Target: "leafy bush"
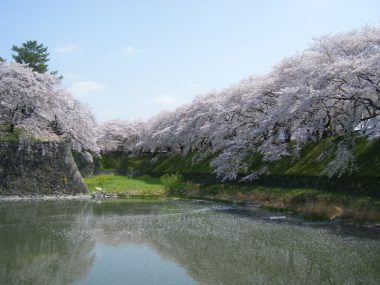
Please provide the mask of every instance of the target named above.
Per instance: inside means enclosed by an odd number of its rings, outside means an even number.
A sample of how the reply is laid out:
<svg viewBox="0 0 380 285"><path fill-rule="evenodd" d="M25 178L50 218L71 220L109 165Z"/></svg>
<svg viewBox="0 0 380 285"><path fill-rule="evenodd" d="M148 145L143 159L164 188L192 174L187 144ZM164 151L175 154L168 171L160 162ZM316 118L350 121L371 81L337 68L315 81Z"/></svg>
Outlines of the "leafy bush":
<svg viewBox="0 0 380 285"><path fill-rule="evenodd" d="M159 178L164 187L168 190L172 190L176 188L180 187L182 180L182 175L181 175L177 173L175 174L165 174Z"/></svg>

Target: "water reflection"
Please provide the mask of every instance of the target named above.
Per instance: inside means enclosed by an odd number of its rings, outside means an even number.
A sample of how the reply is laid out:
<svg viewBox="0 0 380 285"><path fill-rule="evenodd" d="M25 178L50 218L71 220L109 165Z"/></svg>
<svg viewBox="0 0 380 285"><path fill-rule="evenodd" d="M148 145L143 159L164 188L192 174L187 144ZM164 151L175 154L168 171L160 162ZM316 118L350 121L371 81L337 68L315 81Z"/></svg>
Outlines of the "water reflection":
<svg viewBox="0 0 380 285"><path fill-rule="evenodd" d="M116 247L102 244L98 244L95 249L96 255L96 260L87 276L75 284L110 284L114 285L135 284L143 285L160 284L174 285L179 284L185 285L196 284L191 277L187 275L185 271L174 262L161 258L159 254L154 250L147 246L135 245L121 245Z"/></svg>
<svg viewBox="0 0 380 285"><path fill-rule="evenodd" d="M110 284L191 284L195 283L204 284L380 284L380 235L375 233L370 238L365 238L362 229L359 234L350 234L354 229L340 226L314 227L283 223L272 223L260 218L267 214L259 211L241 215L237 210L214 204L183 201L121 201L100 203L67 201L60 202L0 203L0 280L5 280L4 284L25 283L40 284L104 284L105 279Z"/></svg>
<svg viewBox="0 0 380 285"><path fill-rule="evenodd" d="M78 223L77 217L86 212L86 204L71 205L66 203L43 203L21 202L19 203L0 203L0 276L1 284L69 284L86 274L94 261L94 257L91 251L94 245L94 240L90 238L86 228L82 223Z"/></svg>

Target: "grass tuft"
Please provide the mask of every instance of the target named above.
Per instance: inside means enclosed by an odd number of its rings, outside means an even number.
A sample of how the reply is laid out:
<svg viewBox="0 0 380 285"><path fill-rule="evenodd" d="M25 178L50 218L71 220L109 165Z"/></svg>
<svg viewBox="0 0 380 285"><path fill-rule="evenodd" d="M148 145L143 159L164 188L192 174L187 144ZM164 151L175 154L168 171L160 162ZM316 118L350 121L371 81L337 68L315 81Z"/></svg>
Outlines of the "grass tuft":
<svg viewBox="0 0 380 285"><path fill-rule="evenodd" d="M178 174L165 174L159 178L164 187L168 190L173 190L182 186L182 177L181 175L177 173Z"/></svg>

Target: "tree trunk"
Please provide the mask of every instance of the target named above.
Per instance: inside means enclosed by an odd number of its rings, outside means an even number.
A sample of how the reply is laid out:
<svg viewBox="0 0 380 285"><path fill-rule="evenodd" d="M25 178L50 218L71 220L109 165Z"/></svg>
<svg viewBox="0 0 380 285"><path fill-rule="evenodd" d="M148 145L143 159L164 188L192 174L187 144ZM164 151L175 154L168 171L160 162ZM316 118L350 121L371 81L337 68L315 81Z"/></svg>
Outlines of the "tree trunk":
<svg viewBox="0 0 380 285"><path fill-rule="evenodd" d="M10 123L9 128L9 132L12 133L14 132L14 124L12 123Z"/></svg>

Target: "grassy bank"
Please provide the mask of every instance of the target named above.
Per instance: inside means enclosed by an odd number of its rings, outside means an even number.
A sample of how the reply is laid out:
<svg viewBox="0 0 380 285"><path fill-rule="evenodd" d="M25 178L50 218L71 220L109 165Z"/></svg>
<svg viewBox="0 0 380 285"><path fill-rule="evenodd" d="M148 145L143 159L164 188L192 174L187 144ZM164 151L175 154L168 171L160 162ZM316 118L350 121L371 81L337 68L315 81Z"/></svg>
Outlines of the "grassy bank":
<svg viewBox="0 0 380 285"><path fill-rule="evenodd" d="M196 160L196 153L194 152L184 155L159 153L155 154L147 153L136 156L131 156L127 154L118 152L102 154L102 159L96 162L98 171L110 171L117 172L121 174L136 173L146 173L159 174L168 173L211 174L214 170L209 166L213 156L207 157L202 160ZM256 154L251 157L247 163L248 167L247 172L258 170L262 165L266 165L271 175L286 175L316 177L327 176L324 172L328 164L335 156L336 149L341 139L330 137L317 142L307 142L303 147L298 156L285 156L279 160L268 162L264 162L261 155ZM355 145L351 148L355 162L355 167L353 172L348 175L353 177L380 177L380 139L376 139L369 141L361 137L357 137Z"/></svg>
<svg viewBox="0 0 380 285"><path fill-rule="evenodd" d="M179 154L155 153L144 153L134 156L123 153L111 153L103 154L101 160L97 161L97 169L99 173L118 173L122 175L130 175L140 181L152 179L157 187L162 187L159 196L167 194L226 201L257 203L269 208L281 209L302 213L306 218L327 219L345 219L360 222L380 223L380 139L368 141L361 137L357 138L352 150L355 161L354 171L340 176L328 177L325 170L336 154L336 150L341 139L330 137L317 142L309 142L305 144L299 154L286 156L279 160L270 162L264 162L259 154L252 155L248 162L248 172L257 170L265 164L270 173L251 183L221 183L214 174L210 164L212 157L207 157L200 161L195 159L197 153L189 153L183 156ZM158 178L167 173L181 173L184 182L172 188L177 190L165 192L165 187ZM141 191L126 184L119 191ZM111 182L108 177L104 177L105 183ZM155 178L140 175L147 174Z"/></svg>
<svg viewBox="0 0 380 285"><path fill-rule="evenodd" d="M339 176L328 177L325 170L329 163L334 157L337 146L340 142L340 138L327 138L317 142L309 142L304 145L298 156L286 156L279 160L270 162L264 162L261 155L253 155L249 160L247 173L258 170L265 165L269 171L269 175L265 175L251 183L256 187L294 189L315 189L328 192L346 193L350 195L365 196L380 198L380 139L369 142L362 138L357 138L356 143L352 150L355 160L355 166L352 173L346 173ZM147 153L133 156L123 153L111 153L103 154L101 160L97 161L97 172L102 173L118 173L122 175L139 175L148 174L152 176L159 177L166 173L181 173L186 180L191 180L201 184L216 184L220 183L210 166L211 156L200 161L196 160L196 153L192 152L185 155L159 153L153 154Z"/></svg>
<svg viewBox="0 0 380 285"><path fill-rule="evenodd" d="M367 222L372 223L380 223L380 199L375 199L364 196L354 196L346 194L322 191L314 189L288 188L288 189L238 184L219 184L205 185L188 182L180 182L170 188L158 178L151 177L147 175L134 177L121 176L117 175L100 175L94 177L84 178L90 192L96 191L96 187L100 187L104 191L112 193L117 193L119 197L147 197L178 196L190 198L198 198L243 203L252 203L259 204L267 208L281 209L298 213L309 219L322 220L330 220L339 219L363 223Z"/></svg>
<svg viewBox="0 0 380 285"><path fill-rule="evenodd" d="M159 178L155 178L148 176L140 176L131 178L126 176L114 175L100 175L92 177L83 178L88 188L90 193L98 190L96 189L101 189L103 191L116 194L120 197L158 197L162 196L166 194L166 190L162 184Z"/></svg>
<svg viewBox="0 0 380 285"><path fill-rule="evenodd" d="M376 199L369 197L322 191L316 189L294 188L279 188L247 185L235 184L219 184L215 185L199 185L196 187L184 189L181 194L188 197L204 198L209 199L216 200L258 204L270 209L270 208L298 213L307 219L320 220L334 220L338 219L363 223L380 223L380 199Z"/></svg>

